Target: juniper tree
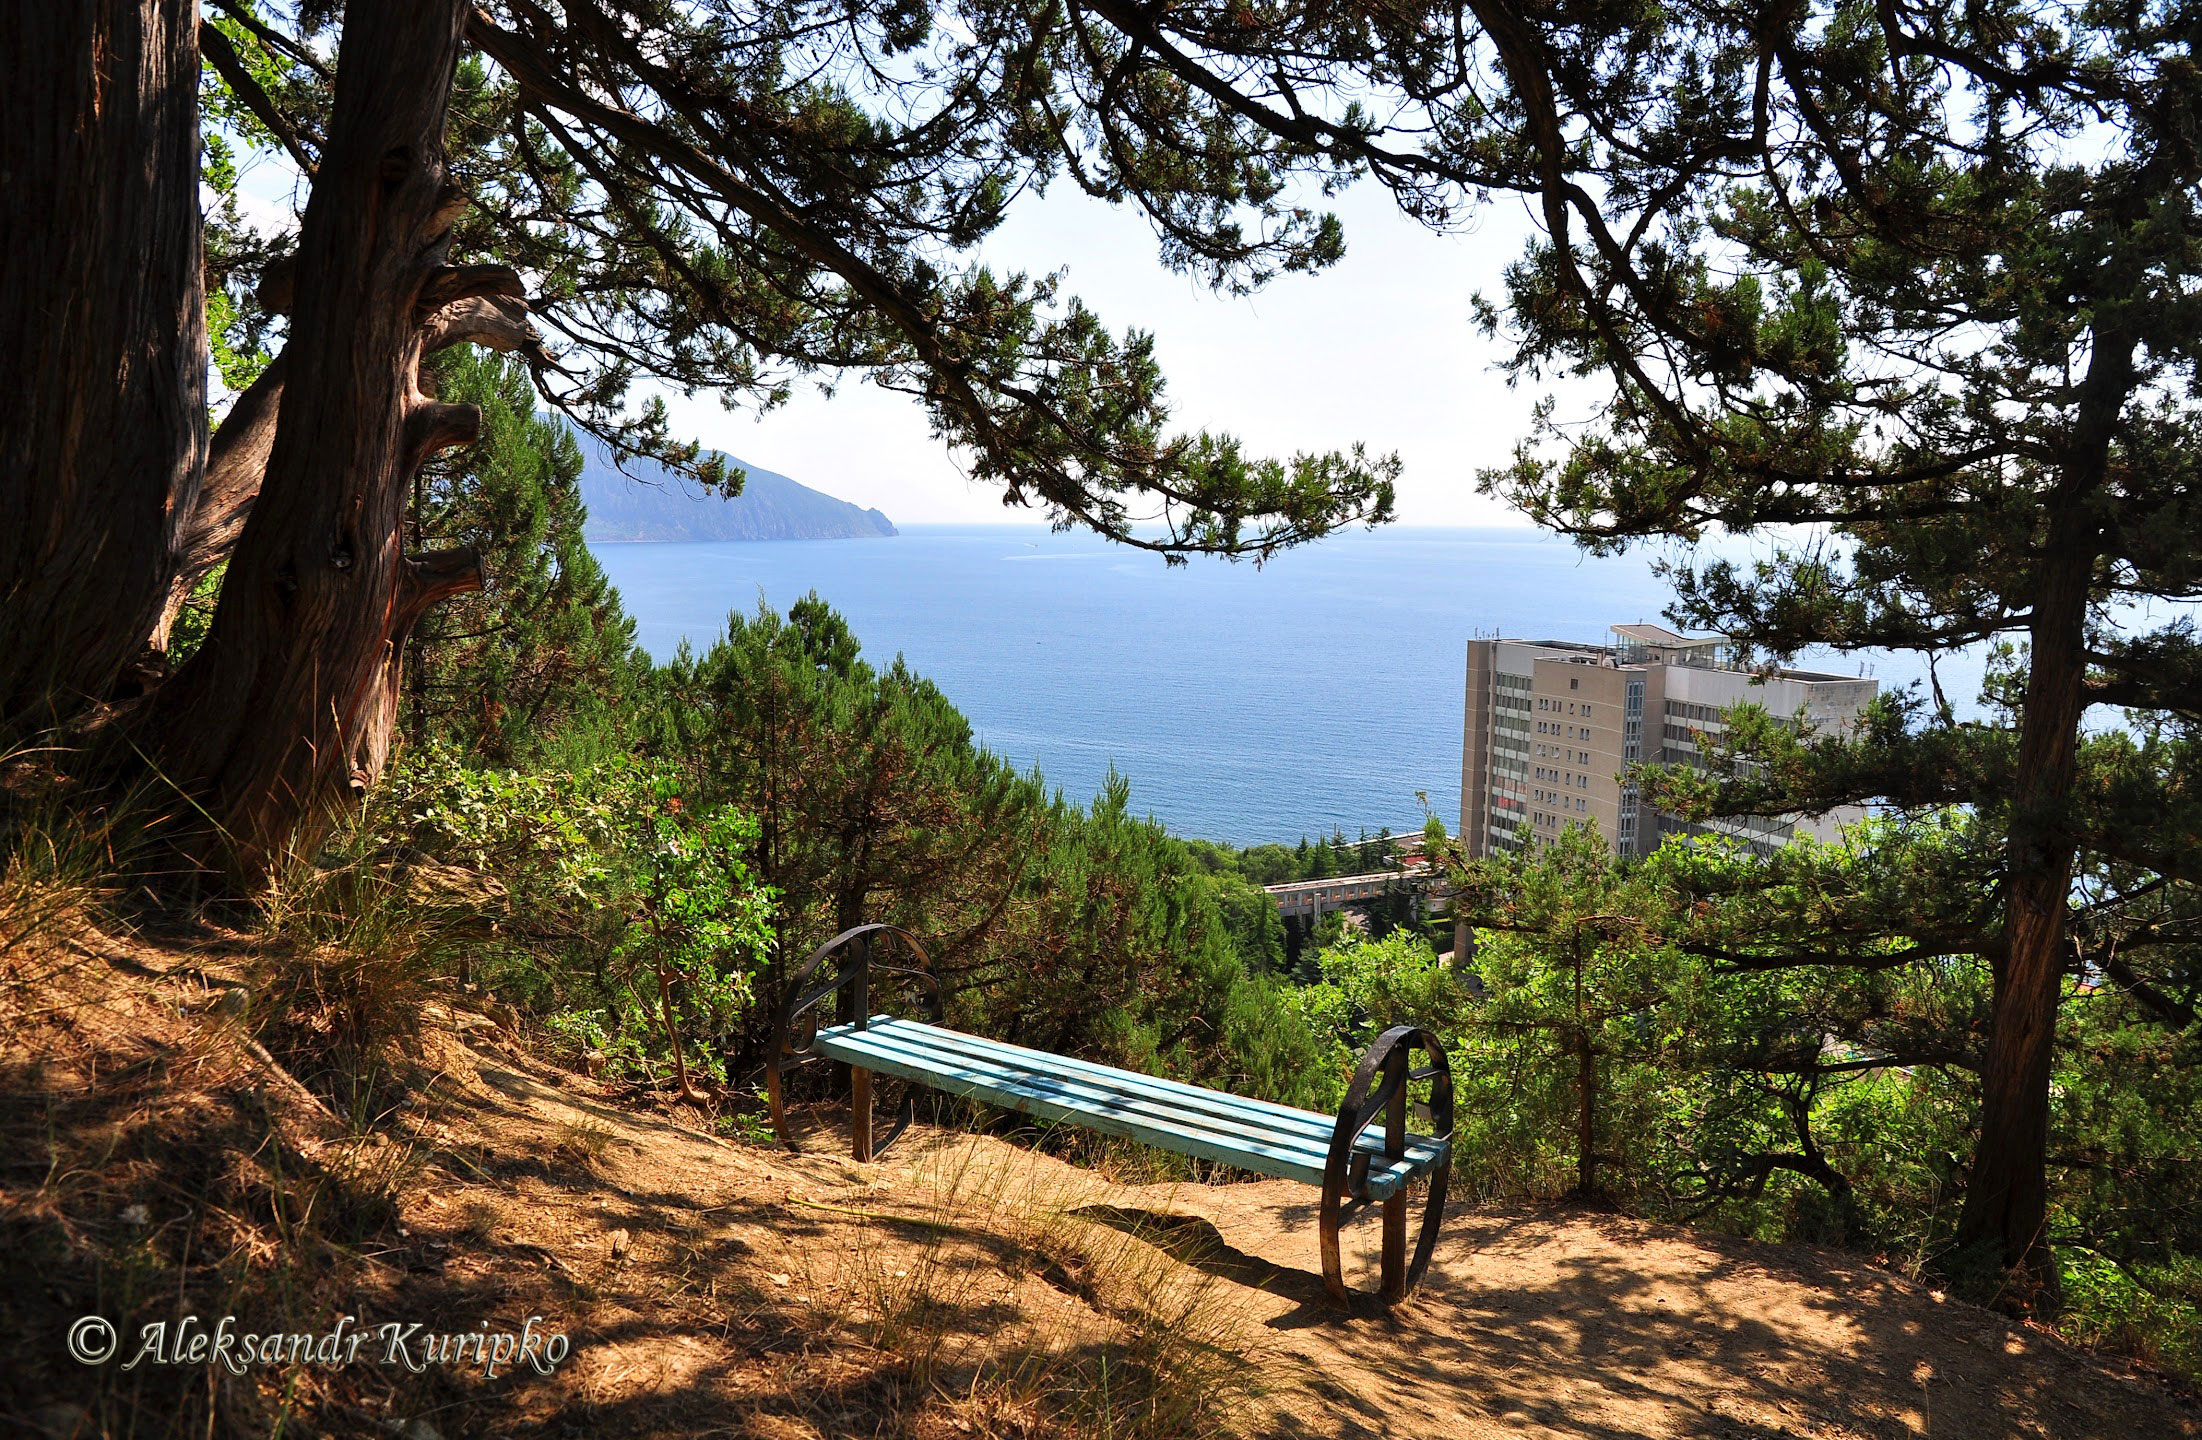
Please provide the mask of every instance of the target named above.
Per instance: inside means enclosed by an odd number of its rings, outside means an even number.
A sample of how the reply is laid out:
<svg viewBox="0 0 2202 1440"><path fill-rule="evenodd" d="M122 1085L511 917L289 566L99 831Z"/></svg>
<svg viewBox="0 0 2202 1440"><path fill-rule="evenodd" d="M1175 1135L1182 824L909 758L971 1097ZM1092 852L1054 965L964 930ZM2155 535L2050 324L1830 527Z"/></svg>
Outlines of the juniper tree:
<svg viewBox="0 0 2202 1440"><path fill-rule="evenodd" d="M203 24L195 0L101 0L81 6L10 6L0 18L0 140L12 198L0 234L0 465L11 479L0 501L0 726L97 722L187 794L215 837L201 848L243 878L264 872L350 789L373 784L389 750L408 634L430 605L482 583L478 556L459 549L406 552L403 517L413 478L427 458L475 436L479 415L424 388L422 361L460 342L524 354L553 402L618 443L715 472L632 388L639 379L768 404L804 375L861 375L921 397L937 435L1011 502L1161 553L1262 554L1389 511L1395 463L1353 452L1263 460L1224 435L1175 434L1148 336L1114 333L1049 280L991 273L970 256L1015 198L1069 165L1092 187L1144 206L1161 231L1163 261L1222 285L1253 285L1280 268L1319 269L1341 250L1334 221L1283 204L1263 146L1215 134L1153 93L1080 89L1057 78L1084 62L1063 17L974 4L859 6L654 0L356 0L342 12L326 0L216 0ZM209 435L199 143L205 113L287 155L308 191L296 240L279 261L222 271L225 303L280 317L281 350ZM221 566L220 596L206 639L171 676L137 660L160 647L179 595ZM1138 110L1154 134L1136 155L1113 147L1107 109Z"/></svg>

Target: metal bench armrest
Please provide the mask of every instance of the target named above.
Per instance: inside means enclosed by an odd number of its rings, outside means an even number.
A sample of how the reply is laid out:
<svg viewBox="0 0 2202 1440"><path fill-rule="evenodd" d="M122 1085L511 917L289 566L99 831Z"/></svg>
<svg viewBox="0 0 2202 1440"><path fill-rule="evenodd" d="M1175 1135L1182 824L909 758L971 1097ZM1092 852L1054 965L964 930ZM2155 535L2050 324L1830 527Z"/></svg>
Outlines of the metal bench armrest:
<svg viewBox="0 0 2202 1440"><path fill-rule="evenodd" d="M792 1150L798 1148L788 1124L782 1075L787 1069L818 1057L811 1049L818 1030L817 1007L829 997L841 996L845 1018L863 1027L871 1012L870 986L874 976L895 976L917 981L921 1008L927 1020L938 1020L942 1012L942 990L926 951L915 935L897 926L875 923L848 928L817 947L790 976L775 1012L765 1071L773 1126L782 1143ZM874 941L883 937L897 938L913 958L911 965L890 965L873 960ZM906 1093L894 1127L872 1153L881 1153L907 1127L914 1115L914 1096ZM839 956L830 979L806 988L806 984L831 958Z"/></svg>
<svg viewBox="0 0 2202 1440"><path fill-rule="evenodd" d="M1319 1221L1325 1286L1341 1302L1349 1298L1339 1251L1339 1229L1342 1219L1368 1202L1368 1156L1357 1148L1362 1133L1381 1116L1385 1128L1384 1157L1394 1160L1407 1152L1408 1084L1429 1080L1432 1138L1439 1144L1439 1156L1429 1171L1424 1220L1410 1261L1406 1251L1407 1192L1404 1186L1382 1201L1384 1216L1381 1292L1386 1301L1400 1298L1418 1282L1427 1267L1442 1220L1452 1160L1453 1092L1448 1059L1441 1043L1428 1029L1401 1024L1382 1032L1362 1057L1342 1102L1325 1171ZM1412 1068L1410 1055L1419 1049L1429 1064Z"/></svg>

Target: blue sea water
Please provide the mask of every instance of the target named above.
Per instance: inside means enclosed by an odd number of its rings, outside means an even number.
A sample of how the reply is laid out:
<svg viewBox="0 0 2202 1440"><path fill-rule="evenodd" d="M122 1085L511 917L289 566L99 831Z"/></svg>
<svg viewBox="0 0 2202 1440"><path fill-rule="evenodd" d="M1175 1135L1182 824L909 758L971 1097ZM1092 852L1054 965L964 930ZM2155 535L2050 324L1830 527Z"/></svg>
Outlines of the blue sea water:
<svg viewBox="0 0 2202 1440"><path fill-rule="evenodd" d="M1174 832L1243 844L1343 831L1420 829L1426 804L1452 828L1458 821L1465 640L1479 634L1602 642L1610 624L1658 620L1671 595L1642 554L1591 560L1553 536L1525 529L1390 529L1342 535L1280 555L1265 566L1198 560L1182 567L1087 536L1008 526L912 526L894 538L818 541L633 544L595 547L652 654L665 659L685 640L701 651L724 631L728 612L785 606L814 589L845 616L875 663L901 653L961 708L988 747L1084 802L1099 789L1111 763L1131 780L1134 811L1154 814ZM1857 659L1828 665L1857 674Z"/></svg>

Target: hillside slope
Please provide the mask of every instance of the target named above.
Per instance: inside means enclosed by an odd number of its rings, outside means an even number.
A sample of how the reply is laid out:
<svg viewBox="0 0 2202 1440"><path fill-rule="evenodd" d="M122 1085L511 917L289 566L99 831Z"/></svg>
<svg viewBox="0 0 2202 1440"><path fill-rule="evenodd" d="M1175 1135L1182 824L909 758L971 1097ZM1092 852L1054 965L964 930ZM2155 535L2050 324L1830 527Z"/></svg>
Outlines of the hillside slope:
<svg viewBox="0 0 2202 1440"><path fill-rule="evenodd" d="M473 1435L730 1436L769 1440L958 1436L1573 1437L2178 1440L2202 1438L2202 1414L2155 1384L1833 1251L1760 1245L1589 1213L1459 1209L1418 1297L1391 1313L1340 1314L1321 1297L1310 1189L1284 1182L1218 1187L1121 1183L985 1136L913 1130L884 1163L862 1168L844 1158L838 1110L811 1113L805 1153L705 1132L694 1115L638 1108L601 1083L543 1063L501 1017L450 991L410 1059L410 1097L361 1134L242 1041L230 987L239 958L217 943L185 952L96 939L0 1012L0 1346L0 1431L56 1436L301 1433L453 1440ZM420 1322L433 1331L518 1330L531 1318L569 1338L570 1354L547 1375L525 1366L299 1366L251 1373L77 1365L60 1342L77 1316L112 1315L125 1329L183 1313L238 1316L243 1329Z"/></svg>
<svg viewBox="0 0 2202 1440"><path fill-rule="evenodd" d="M579 436L585 460L579 488L588 514L583 536L591 543L816 539L892 536L898 532L887 516L809 488L788 477L727 456L729 463L747 472L742 494L733 499L702 493L695 483L648 460L629 461L626 474L614 466L607 450L592 437Z"/></svg>

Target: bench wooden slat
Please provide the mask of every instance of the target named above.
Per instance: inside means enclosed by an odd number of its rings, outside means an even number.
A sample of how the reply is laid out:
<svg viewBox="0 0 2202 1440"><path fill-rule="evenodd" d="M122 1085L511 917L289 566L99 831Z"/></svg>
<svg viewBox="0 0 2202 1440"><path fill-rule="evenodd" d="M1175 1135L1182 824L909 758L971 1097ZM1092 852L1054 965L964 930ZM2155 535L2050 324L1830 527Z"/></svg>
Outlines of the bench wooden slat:
<svg viewBox="0 0 2202 1440"><path fill-rule="evenodd" d="M1047 1073L1076 1075L1117 1088L1133 1089L1168 1103L1181 1104L1225 1120L1237 1120L1303 1136L1326 1153L1335 1127L1335 1117L1120 1069L917 1022L897 1020L891 1023L901 1029L931 1031L960 1051L966 1049L992 1055L1018 1067Z"/></svg>
<svg viewBox="0 0 2202 1440"><path fill-rule="evenodd" d="M977 1075L1009 1085L1027 1085L1046 1092L1065 1105L1155 1119L1213 1133L1221 1142L1248 1140L1317 1163L1325 1152L1302 1133L1272 1128L1252 1119L1219 1117L1146 1093L1135 1087L1047 1069L963 1046L958 1032L929 1033L892 1023L875 1029L838 1035L835 1058L842 1058L842 1048L878 1051L887 1046L917 1063L956 1073Z"/></svg>
<svg viewBox="0 0 2202 1440"><path fill-rule="evenodd" d="M893 1039L866 1031L844 1035L820 1049L822 1054L1047 1120L1074 1123L1162 1148L1317 1185L1323 1168L1315 1153L1292 1143L1281 1144L1245 1133L1236 1134L1122 1105L1055 1083L1055 1077L1003 1068L989 1062L911 1049ZM1398 1183L1387 1174L1378 1181L1379 1185Z"/></svg>
<svg viewBox="0 0 2202 1440"><path fill-rule="evenodd" d="M1076 1078L1113 1091L1131 1091L1175 1108L1181 1106L1203 1115L1210 1129L1220 1122L1228 1129L1247 1124L1312 1145L1319 1160L1326 1160L1336 1123L1335 1117L1132 1071L1118 1069L929 1024L880 1016L870 1022L873 1028L885 1026L898 1035L922 1036L939 1050L955 1057L974 1052L994 1058L1016 1071L1064 1079ZM1439 1154L1439 1141L1409 1132L1406 1157L1425 1169ZM1381 1160L1383 1145L1381 1129L1373 1125L1357 1137L1357 1151Z"/></svg>
<svg viewBox="0 0 2202 1440"><path fill-rule="evenodd" d="M1310 1151L1266 1143L1257 1137L1224 1133L1168 1117L1101 1103L1027 1073L1005 1071L984 1062L960 1062L929 1053L912 1051L890 1039L881 1038L822 1051L836 1058L1051 1121L1069 1122L1183 1153L1318 1185L1322 1167Z"/></svg>
<svg viewBox="0 0 2202 1440"><path fill-rule="evenodd" d="M1166 1107L1165 1114L1188 1113L1208 1128L1220 1128L1231 1134L1251 1129L1315 1154L1319 1160L1326 1157L1335 1127L1335 1118L1264 1101L1255 1101L1181 1082L1081 1061L919 1022L877 1017L871 1027L911 1039L951 1058L985 1058L1016 1072L1093 1087L1111 1097L1127 1093ZM1375 1156L1382 1153L1381 1135L1373 1128L1363 1133L1359 1148ZM1410 1136L1410 1148L1435 1144L1426 1137ZM836 1034L854 1034L854 1027L838 1027Z"/></svg>
<svg viewBox="0 0 2202 1440"><path fill-rule="evenodd" d="M1047 1119L1072 1122L1170 1150L1320 1186L1333 1122L1319 1115L1090 1064L924 1024L880 1016L861 1029L849 1024L819 1031L814 1047L817 1054ZM1426 1137L1410 1136L1407 1155L1393 1162L1383 1160L1380 1134L1365 1131L1357 1148L1371 1157L1367 1194L1383 1199L1443 1158L1445 1146ZM1216 1106L1218 1099L1241 1101L1237 1106Z"/></svg>

